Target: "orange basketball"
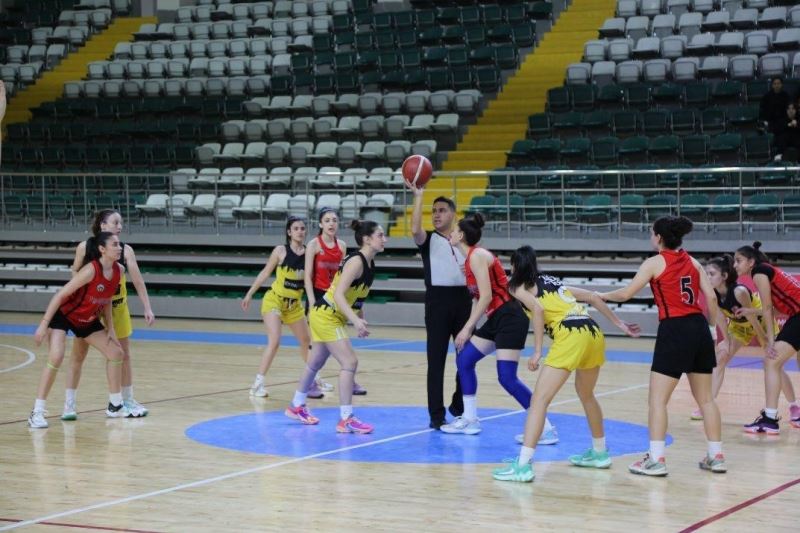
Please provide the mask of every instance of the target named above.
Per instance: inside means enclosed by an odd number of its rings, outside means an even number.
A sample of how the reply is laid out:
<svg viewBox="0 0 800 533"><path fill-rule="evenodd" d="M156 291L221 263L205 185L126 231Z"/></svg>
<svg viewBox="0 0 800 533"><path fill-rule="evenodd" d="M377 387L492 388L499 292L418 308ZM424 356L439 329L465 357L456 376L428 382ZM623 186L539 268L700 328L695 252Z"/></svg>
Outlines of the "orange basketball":
<svg viewBox="0 0 800 533"><path fill-rule="evenodd" d="M421 155L412 155L405 159L402 166L402 173L405 180L414 187L423 188L431 178L433 171L432 163L425 157Z"/></svg>

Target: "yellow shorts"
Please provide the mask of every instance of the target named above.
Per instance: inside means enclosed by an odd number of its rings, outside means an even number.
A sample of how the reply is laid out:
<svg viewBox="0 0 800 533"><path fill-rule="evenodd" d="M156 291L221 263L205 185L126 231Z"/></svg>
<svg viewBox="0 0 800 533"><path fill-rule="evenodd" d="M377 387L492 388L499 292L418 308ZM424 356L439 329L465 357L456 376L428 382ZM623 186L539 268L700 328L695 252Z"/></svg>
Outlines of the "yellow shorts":
<svg viewBox="0 0 800 533"><path fill-rule="evenodd" d="M262 299L261 312L262 316L271 313L275 313L279 315L283 324L289 325L304 319L305 315L304 309L299 299L284 298L278 295L273 290L268 290Z"/></svg>
<svg viewBox="0 0 800 533"><path fill-rule="evenodd" d="M603 333L594 321L587 317L587 319L566 320L560 323L553 332L554 341L550 347L544 362L547 366L572 371L578 369L589 369L601 366L605 360L605 343Z"/></svg>
<svg viewBox="0 0 800 533"><path fill-rule="evenodd" d="M757 336L755 330L749 321L742 322L732 321L732 320L728 322L727 329L728 335L738 341L744 346L748 346ZM774 325L774 331L776 336L780 329L776 321ZM759 319L761 325L766 333L766 328L763 320Z"/></svg>
<svg viewBox="0 0 800 533"><path fill-rule="evenodd" d="M129 338L133 332L132 322L126 298L115 300L112 301L112 316L113 324L116 336L119 339ZM102 315L101 313L101 322L103 322Z"/></svg>
<svg viewBox="0 0 800 533"><path fill-rule="evenodd" d="M309 315L309 323L313 342L333 342L349 338L346 328L346 323L331 307L323 306L315 306L311 308Z"/></svg>

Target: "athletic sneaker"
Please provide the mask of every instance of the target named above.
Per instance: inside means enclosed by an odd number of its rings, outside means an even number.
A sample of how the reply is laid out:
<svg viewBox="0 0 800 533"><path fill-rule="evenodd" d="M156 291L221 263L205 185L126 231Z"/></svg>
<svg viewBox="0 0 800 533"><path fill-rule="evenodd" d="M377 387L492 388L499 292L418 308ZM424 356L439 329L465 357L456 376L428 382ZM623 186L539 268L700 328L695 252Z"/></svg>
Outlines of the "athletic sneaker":
<svg viewBox="0 0 800 533"><path fill-rule="evenodd" d="M77 415L75 402L65 402L61 418L62 421L73 421L77 419Z"/></svg>
<svg viewBox="0 0 800 533"><path fill-rule="evenodd" d="M297 407L290 406L286 408L284 414L288 417L297 420L307 425L314 425L318 424L319 420L318 418L312 415L305 405Z"/></svg>
<svg viewBox="0 0 800 533"><path fill-rule="evenodd" d="M701 410L698 408L691 412L690 418L691 420L700 421L704 418Z"/></svg>
<svg viewBox="0 0 800 533"><path fill-rule="evenodd" d="M47 412L43 410L33 410L30 415L28 421L29 427L34 428L47 428L49 425L45 417Z"/></svg>
<svg viewBox="0 0 800 533"><path fill-rule="evenodd" d="M592 448L590 448L581 455L573 455L569 457L569 460L574 466L604 469L610 468L612 462L609 456L608 451L598 452Z"/></svg>
<svg viewBox="0 0 800 533"><path fill-rule="evenodd" d="M254 397L262 397L260 398L268 397L269 395L267 388L263 382L259 383L255 382L251 388L249 394Z"/></svg>
<svg viewBox="0 0 800 533"><path fill-rule="evenodd" d="M317 388L318 388L323 392L332 392L335 390L334 385L331 384L320 379L318 379L315 381Z"/></svg>
<svg viewBox="0 0 800 533"><path fill-rule="evenodd" d="M537 445L553 445L559 443L559 437L555 427L552 427L550 430L546 431L541 435ZM524 434L519 434L515 436L515 441L519 444L523 444L524 440Z"/></svg>
<svg viewBox="0 0 800 533"><path fill-rule="evenodd" d="M790 416L790 423L792 427L800 429L800 406L791 405L789 410Z"/></svg>
<svg viewBox="0 0 800 533"><path fill-rule="evenodd" d="M127 409L129 413L128 417L132 418L136 418L143 417L147 415L148 411L145 407L140 404L133 399L128 400L123 400L123 406Z"/></svg>
<svg viewBox="0 0 800 533"><path fill-rule="evenodd" d="M751 423L744 426L744 432L753 434L760 433L765 433L769 435L779 435L779 429L778 418L775 419L767 417L764 410L762 410L757 418Z"/></svg>
<svg viewBox="0 0 800 533"><path fill-rule="evenodd" d="M629 465L629 472L642 475L663 477L668 475L667 468L665 462L665 458L661 458L655 462L647 452L642 459Z"/></svg>
<svg viewBox="0 0 800 533"><path fill-rule="evenodd" d="M324 397L323 391L318 387L316 382L312 382L311 386L307 392L307 398L314 399L320 399Z"/></svg>
<svg viewBox="0 0 800 533"><path fill-rule="evenodd" d="M531 463L527 463L522 465L518 464L518 458L504 461L505 465L493 470L492 475L495 480L507 481L526 482L524 483L532 482L535 477L535 473Z"/></svg>
<svg viewBox="0 0 800 533"><path fill-rule="evenodd" d="M367 390L357 383L354 382L353 393L353 395L362 396L360 395L365 395L367 394Z"/></svg>
<svg viewBox="0 0 800 533"><path fill-rule="evenodd" d="M707 455L699 462L699 468L703 470L707 470L716 473L723 473L727 472L727 467L725 463L724 455L721 453L716 455L712 458Z"/></svg>
<svg viewBox="0 0 800 533"><path fill-rule="evenodd" d="M128 410L125 406L124 403L117 406L112 405L110 401L106 410L106 414L108 418L126 418L132 416Z"/></svg>
<svg viewBox="0 0 800 533"><path fill-rule="evenodd" d="M351 414L347 419L340 419L339 423L337 424L336 431L340 433L346 433L367 434L372 432L374 428L372 425L361 421Z"/></svg>
<svg viewBox="0 0 800 533"><path fill-rule="evenodd" d="M462 416L458 416L451 423L442 425L439 429L444 433L453 434L459 434L474 435L481 432L481 427L478 419L470 420Z"/></svg>

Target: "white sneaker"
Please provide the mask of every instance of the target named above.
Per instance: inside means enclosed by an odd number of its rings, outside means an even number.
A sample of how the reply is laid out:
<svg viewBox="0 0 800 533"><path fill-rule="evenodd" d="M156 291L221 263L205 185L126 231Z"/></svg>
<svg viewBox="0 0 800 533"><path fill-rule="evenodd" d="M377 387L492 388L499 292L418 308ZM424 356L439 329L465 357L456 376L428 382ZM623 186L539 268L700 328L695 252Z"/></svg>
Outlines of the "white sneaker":
<svg viewBox="0 0 800 533"><path fill-rule="evenodd" d="M451 423L442 425L439 429L444 433L474 435L481 432L481 427L478 419L470 420L462 416L458 416Z"/></svg>
<svg viewBox="0 0 800 533"><path fill-rule="evenodd" d="M118 406L114 406L109 402L108 406L106 410L106 414L108 418L126 418L131 416L131 414L126 407L124 403Z"/></svg>
<svg viewBox="0 0 800 533"><path fill-rule="evenodd" d="M73 421L77 419L76 406L74 402L65 402L61 418L62 421Z"/></svg>
<svg viewBox="0 0 800 533"><path fill-rule="evenodd" d="M319 378L316 382L319 389L323 392L333 392L335 389L333 385L320 379Z"/></svg>
<svg viewBox="0 0 800 533"><path fill-rule="evenodd" d="M140 404L134 399L124 400L123 403L124 407L129 411L129 417L136 418L147 416L148 410L144 406Z"/></svg>
<svg viewBox="0 0 800 533"><path fill-rule="evenodd" d="M269 395L268 390L263 382L258 384L254 383L254 384L250 389L250 395L256 397L268 397Z"/></svg>
<svg viewBox="0 0 800 533"><path fill-rule="evenodd" d="M541 435L537 445L553 445L558 443L559 439L558 434L554 426L551 430L545 432ZM515 436L515 441L519 444L523 444L524 440L524 434L520 434Z"/></svg>
<svg viewBox="0 0 800 533"><path fill-rule="evenodd" d="M49 425L45 417L47 412L43 410L35 410L31 412L28 421L29 427L34 428L48 428Z"/></svg>

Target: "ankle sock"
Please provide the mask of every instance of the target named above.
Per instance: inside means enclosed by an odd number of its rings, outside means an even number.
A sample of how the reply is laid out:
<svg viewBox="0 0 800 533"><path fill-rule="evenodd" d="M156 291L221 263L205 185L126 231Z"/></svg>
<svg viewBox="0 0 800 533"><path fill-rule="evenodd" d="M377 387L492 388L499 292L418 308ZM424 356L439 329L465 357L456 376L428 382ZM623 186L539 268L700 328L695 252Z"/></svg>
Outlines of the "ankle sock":
<svg viewBox="0 0 800 533"><path fill-rule="evenodd" d="M523 445L521 448L518 463L520 465L526 464L532 462L533 456L534 456L535 448L529 447Z"/></svg>
<svg viewBox="0 0 800 533"><path fill-rule="evenodd" d="M708 441L707 446L708 444L708 456L712 458L717 455L722 453L722 442L716 442Z"/></svg>
<svg viewBox="0 0 800 533"><path fill-rule="evenodd" d="M305 404L307 397L307 393L296 391L293 398L292 402L292 406L296 408Z"/></svg>
<svg viewBox="0 0 800 533"><path fill-rule="evenodd" d="M649 452L651 458L655 461L657 461L665 456L665 441L650 441Z"/></svg>
<svg viewBox="0 0 800 533"><path fill-rule="evenodd" d="M35 402L34 407L34 411L45 411L46 407L46 400L40 399L36 399Z"/></svg>
<svg viewBox="0 0 800 533"><path fill-rule="evenodd" d="M766 408L764 409L766 417L773 419L777 419L778 411L778 409L774 409Z"/></svg>
<svg viewBox="0 0 800 533"><path fill-rule="evenodd" d="M477 419L477 400L476 396L472 395L468 396L466 394L463 398L464 406L463 417L471 421Z"/></svg>
<svg viewBox="0 0 800 533"><path fill-rule="evenodd" d="M602 453L607 451L606 444L606 440L604 436L599 438L592 438L592 447L595 452Z"/></svg>

